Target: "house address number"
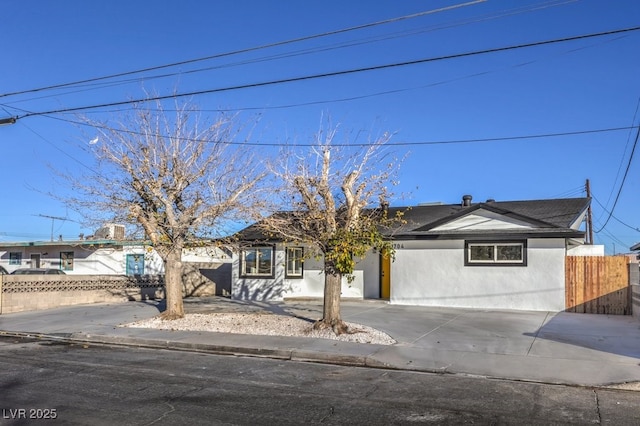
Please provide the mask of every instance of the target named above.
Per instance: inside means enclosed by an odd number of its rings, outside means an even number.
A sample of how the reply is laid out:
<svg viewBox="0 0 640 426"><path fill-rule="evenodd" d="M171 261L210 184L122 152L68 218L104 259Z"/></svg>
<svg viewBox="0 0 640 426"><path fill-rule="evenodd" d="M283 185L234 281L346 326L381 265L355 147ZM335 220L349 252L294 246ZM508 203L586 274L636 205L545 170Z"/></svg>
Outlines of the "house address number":
<svg viewBox="0 0 640 426"><path fill-rule="evenodd" d="M392 246L394 250L400 249L404 249L404 244L402 243L392 243Z"/></svg>

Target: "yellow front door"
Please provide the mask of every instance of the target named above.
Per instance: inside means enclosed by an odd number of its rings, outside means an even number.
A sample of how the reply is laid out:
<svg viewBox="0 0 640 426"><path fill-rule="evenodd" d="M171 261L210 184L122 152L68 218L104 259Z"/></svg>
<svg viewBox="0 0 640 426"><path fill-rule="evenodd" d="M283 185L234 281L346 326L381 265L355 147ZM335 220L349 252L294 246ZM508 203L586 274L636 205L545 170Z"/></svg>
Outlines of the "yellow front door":
<svg viewBox="0 0 640 426"><path fill-rule="evenodd" d="M380 255L380 299L390 299L390 290L391 260L391 256L384 253Z"/></svg>

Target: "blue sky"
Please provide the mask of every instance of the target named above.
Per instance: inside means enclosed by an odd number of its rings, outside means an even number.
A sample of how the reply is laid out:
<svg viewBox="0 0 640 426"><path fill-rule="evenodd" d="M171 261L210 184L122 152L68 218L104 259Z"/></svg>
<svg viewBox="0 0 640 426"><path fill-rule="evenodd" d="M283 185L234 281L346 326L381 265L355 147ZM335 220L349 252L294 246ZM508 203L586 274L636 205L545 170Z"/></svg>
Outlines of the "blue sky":
<svg viewBox="0 0 640 426"><path fill-rule="evenodd" d="M225 0L137 1L26 0L19 2L3 2L0 26L4 41L0 71L0 95L206 57L352 28L429 11L433 13L287 44L83 85L0 97L0 118L37 113L0 128L0 143L2 147L0 241L48 240L52 234L70 240L93 231L82 227L79 216L45 194L66 190L55 186L48 164L73 171L91 163L79 147L95 134L74 124L76 114L45 112L142 98L145 90L163 95L217 89L461 54L640 26L640 2L633 0L545 0L468 2L462 1L327 1L322 2ZM393 205L433 202L458 203L463 194L471 194L475 200L519 200L583 196L586 178L592 183L595 241L611 253L625 252L640 239L638 211L639 158L630 159L640 120L640 30L626 33L281 84L217 92L191 98L203 111L236 110L250 123L258 119L253 134L256 142L309 142L324 114L356 135L366 132L394 132L395 153L408 155L401 168L399 191L409 195ZM115 116L127 106L81 111L94 117ZM612 218L607 220L617 198Z"/></svg>

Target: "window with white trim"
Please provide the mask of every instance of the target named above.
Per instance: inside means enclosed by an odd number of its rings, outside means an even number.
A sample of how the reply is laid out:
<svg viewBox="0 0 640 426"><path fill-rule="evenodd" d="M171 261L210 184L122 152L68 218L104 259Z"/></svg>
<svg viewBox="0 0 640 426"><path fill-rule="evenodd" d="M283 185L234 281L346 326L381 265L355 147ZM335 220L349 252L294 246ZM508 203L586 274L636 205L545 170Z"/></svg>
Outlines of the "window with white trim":
<svg viewBox="0 0 640 426"><path fill-rule="evenodd" d="M266 246L264 247L253 247L242 250L240 254L240 275L244 277L274 277L274 247L270 246Z"/></svg>
<svg viewBox="0 0 640 426"><path fill-rule="evenodd" d="M465 265L471 266L482 265L505 265L526 266L526 241L500 242L467 242L465 244Z"/></svg>
<svg viewBox="0 0 640 426"><path fill-rule="evenodd" d="M60 252L60 259L61 269L64 271L69 271L73 270L74 264L74 252Z"/></svg>
<svg viewBox="0 0 640 426"><path fill-rule="evenodd" d="M22 263L22 253L20 252L10 252L9 255L9 265L21 265Z"/></svg>
<svg viewBox="0 0 640 426"><path fill-rule="evenodd" d="M291 278L301 278L303 275L303 269L304 251L302 247L286 247L286 269L285 276Z"/></svg>

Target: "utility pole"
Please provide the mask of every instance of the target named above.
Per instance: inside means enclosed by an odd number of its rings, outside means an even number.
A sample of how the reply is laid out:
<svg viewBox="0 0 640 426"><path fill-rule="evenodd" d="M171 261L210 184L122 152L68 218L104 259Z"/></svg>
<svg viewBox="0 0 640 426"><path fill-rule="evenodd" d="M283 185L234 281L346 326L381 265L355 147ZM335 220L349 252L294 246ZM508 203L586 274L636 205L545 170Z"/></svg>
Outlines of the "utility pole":
<svg viewBox="0 0 640 426"><path fill-rule="evenodd" d="M55 219L64 221L68 220L67 218L52 216L40 214L36 215L35 216L51 219L51 242L55 241L54 240L53 238L54 226Z"/></svg>
<svg viewBox="0 0 640 426"><path fill-rule="evenodd" d="M592 245L593 243L593 233L592 218L592 214L591 203L589 202L587 213L587 244ZM586 179L586 185L585 183L587 197L591 199L590 183L589 179Z"/></svg>

